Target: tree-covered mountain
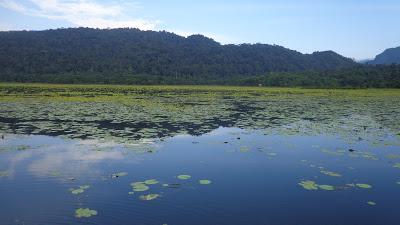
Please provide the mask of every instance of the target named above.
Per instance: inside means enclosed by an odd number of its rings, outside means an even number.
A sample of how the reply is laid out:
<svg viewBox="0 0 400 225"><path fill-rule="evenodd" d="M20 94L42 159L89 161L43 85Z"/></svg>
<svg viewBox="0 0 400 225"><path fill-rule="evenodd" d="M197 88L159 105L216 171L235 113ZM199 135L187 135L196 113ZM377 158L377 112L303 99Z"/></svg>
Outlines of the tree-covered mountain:
<svg viewBox="0 0 400 225"><path fill-rule="evenodd" d="M376 56L374 60L368 62L368 64L376 65L383 64L389 65L390 64L400 64L400 47L396 47L398 48L393 48L387 49L382 53Z"/></svg>
<svg viewBox="0 0 400 225"><path fill-rule="evenodd" d="M167 32L143 31L136 29L107 29L71 28L42 31L22 31L0 32L0 73L2 81L34 81L43 76L49 77L74 76L84 80L92 76L101 77L106 82L120 76L130 77L157 76L178 78L183 77L194 77L198 79L205 77L224 78L222 77L260 75L272 72L297 72L309 70L328 70L351 67L357 64L352 60L330 51L303 54L280 46L261 44L222 45L209 38L199 35L193 35L186 38Z"/></svg>

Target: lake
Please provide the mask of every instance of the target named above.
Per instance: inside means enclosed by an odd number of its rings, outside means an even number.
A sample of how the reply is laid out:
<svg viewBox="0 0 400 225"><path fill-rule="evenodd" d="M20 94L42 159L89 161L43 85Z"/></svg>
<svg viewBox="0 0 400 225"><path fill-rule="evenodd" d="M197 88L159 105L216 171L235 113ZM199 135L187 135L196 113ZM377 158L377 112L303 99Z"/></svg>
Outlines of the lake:
<svg viewBox="0 0 400 225"><path fill-rule="evenodd" d="M347 90L284 88L196 86L128 86L80 85L0 84L0 224L49 225L61 224L170 225L297 224L364 224L399 224L400 182L400 90L381 89Z"/></svg>

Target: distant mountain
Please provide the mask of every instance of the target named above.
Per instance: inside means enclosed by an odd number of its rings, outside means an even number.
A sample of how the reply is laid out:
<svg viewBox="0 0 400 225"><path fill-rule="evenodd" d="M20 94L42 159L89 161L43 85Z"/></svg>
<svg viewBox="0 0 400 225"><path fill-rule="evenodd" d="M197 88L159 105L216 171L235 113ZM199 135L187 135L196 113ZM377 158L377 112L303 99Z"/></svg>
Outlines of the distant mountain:
<svg viewBox="0 0 400 225"><path fill-rule="evenodd" d="M217 78L233 76L245 76L260 75L272 72L291 72L313 70L328 70L352 67L357 64L352 60L344 57L332 51L318 52L311 54L303 54L280 46L263 44L222 45L214 40L201 35L193 35L186 38L169 32L142 31L137 29L109 29L72 28L42 31L22 31L0 32L0 80L7 81L40 81L40 76L44 75L51 80L53 75L59 77L64 74L69 75L74 74L76 82L89 81L86 77L95 75L105 83L119 76L139 76L144 77L152 75L177 79L190 76L199 79Z"/></svg>
<svg viewBox="0 0 400 225"><path fill-rule="evenodd" d="M376 56L375 59L367 63L372 65L387 64L400 64L400 47L396 47L398 48L391 48L386 50L382 53Z"/></svg>

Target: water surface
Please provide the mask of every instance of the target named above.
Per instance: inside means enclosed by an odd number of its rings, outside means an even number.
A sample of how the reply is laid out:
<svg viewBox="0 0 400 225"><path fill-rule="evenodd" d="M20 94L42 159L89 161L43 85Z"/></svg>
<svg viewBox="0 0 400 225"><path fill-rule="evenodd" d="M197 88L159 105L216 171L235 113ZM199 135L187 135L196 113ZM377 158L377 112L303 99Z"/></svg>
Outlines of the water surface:
<svg viewBox="0 0 400 225"><path fill-rule="evenodd" d="M326 224L398 224L398 209L400 189L400 100L398 91L317 91L246 89L198 89L120 88L57 87L44 88L40 86L27 87L3 86L0 104L0 127L3 137L0 141L0 224L149 224ZM157 179L144 191L135 191L131 183ZM80 208L95 210L98 214L85 218L78 218L75 211ZM189 175L185 180L179 175Z"/></svg>

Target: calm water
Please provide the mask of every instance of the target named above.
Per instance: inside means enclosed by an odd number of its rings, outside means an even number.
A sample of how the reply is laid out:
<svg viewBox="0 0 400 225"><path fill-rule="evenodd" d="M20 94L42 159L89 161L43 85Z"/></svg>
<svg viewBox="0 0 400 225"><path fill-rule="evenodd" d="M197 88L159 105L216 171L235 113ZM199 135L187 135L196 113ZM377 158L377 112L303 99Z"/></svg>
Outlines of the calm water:
<svg viewBox="0 0 400 225"><path fill-rule="evenodd" d="M150 225L259 224L399 224L400 180L399 99L395 97L383 97L354 99L321 97L303 98L288 96L283 99L254 97L250 99L246 97L230 99L228 94L211 100L202 98L179 102L186 107L173 114L168 114L173 108L165 109L144 104L139 108L120 103L47 101L5 101L0 104L0 126L4 137L0 141L0 224L52 225L59 224L113 224L117 225L136 224ZM154 179L159 183L145 185L150 189L143 191L134 191L130 183ZM87 218L76 218L76 211L79 207L94 210L98 213ZM154 102L164 105L172 99L160 95ZM143 200L142 195L157 194L155 199ZM179 179L178 175L190 175L189 179ZM209 180L211 184L200 184L198 180ZM81 189L82 193L72 193L77 189ZM187 98L179 96L180 100Z"/></svg>

